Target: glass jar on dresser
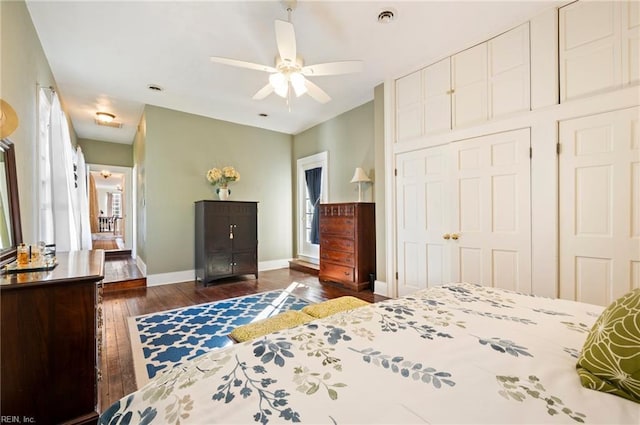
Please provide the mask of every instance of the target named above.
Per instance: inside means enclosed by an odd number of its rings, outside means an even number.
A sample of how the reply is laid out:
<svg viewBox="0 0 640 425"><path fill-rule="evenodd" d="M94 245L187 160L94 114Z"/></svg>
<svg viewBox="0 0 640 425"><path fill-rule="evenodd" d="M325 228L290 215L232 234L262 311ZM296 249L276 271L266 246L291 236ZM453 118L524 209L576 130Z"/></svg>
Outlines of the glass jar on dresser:
<svg viewBox="0 0 640 425"><path fill-rule="evenodd" d="M86 424L97 423L99 408L100 355L102 350L102 282L104 274L104 250L78 251L57 254L57 265L53 270L0 275L0 348L0 375L2 379L0 390L0 403L3 417L20 418L20 423L52 424L57 423Z"/></svg>

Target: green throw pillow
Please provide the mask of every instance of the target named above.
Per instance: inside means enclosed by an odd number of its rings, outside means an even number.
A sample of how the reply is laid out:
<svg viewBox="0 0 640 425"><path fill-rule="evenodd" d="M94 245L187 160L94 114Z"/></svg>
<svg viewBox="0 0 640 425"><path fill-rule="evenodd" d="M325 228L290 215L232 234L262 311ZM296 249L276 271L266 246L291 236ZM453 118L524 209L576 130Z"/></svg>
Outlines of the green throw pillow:
<svg viewBox="0 0 640 425"><path fill-rule="evenodd" d="M617 395L640 403L640 288L628 293L608 306L598 318L588 335L577 363L577 369L581 382L584 387Z"/></svg>

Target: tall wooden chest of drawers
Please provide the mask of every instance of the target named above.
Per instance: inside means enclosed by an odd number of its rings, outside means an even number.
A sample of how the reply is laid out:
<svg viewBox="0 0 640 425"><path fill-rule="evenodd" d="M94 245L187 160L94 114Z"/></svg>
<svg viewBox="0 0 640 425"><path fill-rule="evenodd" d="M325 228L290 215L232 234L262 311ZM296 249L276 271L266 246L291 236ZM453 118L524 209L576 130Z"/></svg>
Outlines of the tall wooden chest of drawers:
<svg viewBox="0 0 640 425"><path fill-rule="evenodd" d="M370 274L375 273L376 266L375 257L375 203L355 202L357 203L341 203L321 204L319 208L320 214L319 220L320 236L320 264L319 279L325 281L331 281L339 283L351 289L359 291L369 286Z"/></svg>
<svg viewBox="0 0 640 425"><path fill-rule="evenodd" d="M2 417L12 422L39 424L96 424L101 409L99 397L100 393L102 338L103 317L102 312L102 282L104 274L104 250L76 251L56 254L58 265L52 270L0 275L0 342L2 349L0 360L0 372L2 379L0 390L0 404L2 408Z"/></svg>

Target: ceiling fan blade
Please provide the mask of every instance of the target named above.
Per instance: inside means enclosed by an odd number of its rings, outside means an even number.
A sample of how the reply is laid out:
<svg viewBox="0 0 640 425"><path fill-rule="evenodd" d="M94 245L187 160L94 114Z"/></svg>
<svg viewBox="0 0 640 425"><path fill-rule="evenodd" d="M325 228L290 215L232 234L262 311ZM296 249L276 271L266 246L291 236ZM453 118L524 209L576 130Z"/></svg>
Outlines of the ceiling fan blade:
<svg viewBox="0 0 640 425"><path fill-rule="evenodd" d="M262 71L267 72L277 72L277 70L270 66L253 63L229 58L211 56L210 58L211 62L214 62L227 65L244 68Z"/></svg>
<svg viewBox="0 0 640 425"><path fill-rule="evenodd" d="M273 92L274 90L273 86L269 83L266 85L257 92L256 93L253 97L254 100L261 100L265 98Z"/></svg>
<svg viewBox="0 0 640 425"><path fill-rule="evenodd" d="M364 61L355 60L351 61L344 61L325 63L317 64L303 67L301 71L303 75L310 76L318 76L342 74L355 73L362 72L364 67L363 62Z"/></svg>
<svg viewBox="0 0 640 425"><path fill-rule="evenodd" d="M319 102L324 104L331 100L331 97L323 90L315 84L305 78L305 84L308 91L307 92L312 98Z"/></svg>
<svg viewBox="0 0 640 425"><path fill-rule="evenodd" d="M295 64L297 55L295 33L293 25L289 22L279 20L275 20L275 28L276 40L279 54L281 59L292 64Z"/></svg>

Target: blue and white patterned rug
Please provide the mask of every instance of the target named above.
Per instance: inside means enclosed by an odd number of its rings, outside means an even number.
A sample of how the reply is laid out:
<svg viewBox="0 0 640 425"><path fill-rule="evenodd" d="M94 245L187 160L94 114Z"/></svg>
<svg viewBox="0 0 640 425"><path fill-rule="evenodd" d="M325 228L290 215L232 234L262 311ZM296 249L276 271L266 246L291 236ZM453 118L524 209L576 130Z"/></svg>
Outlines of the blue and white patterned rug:
<svg viewBox="0 0 640 425"><path fill-rule="evenodd" d="M235 327L272 316L287 310L299 310L310 302L280 289L251 295L139 316L129 317L129 328L137 387L140 388L151 379L163 371L212 350L233 344L228 335Z"/></svg>

